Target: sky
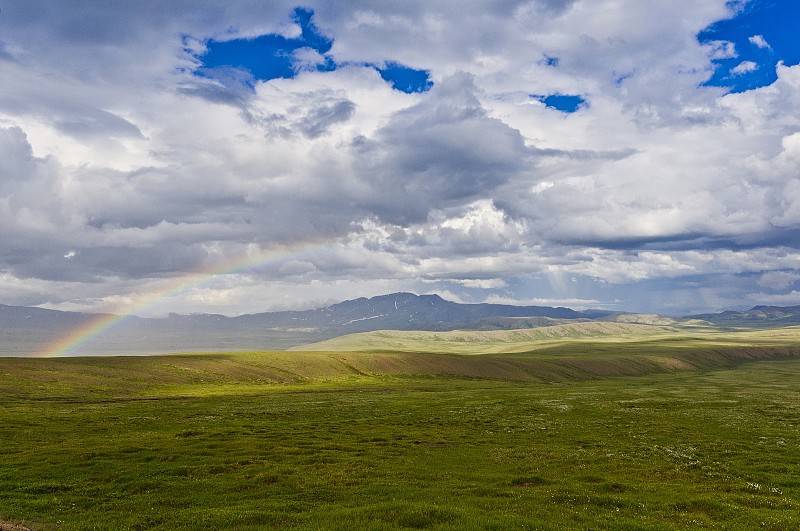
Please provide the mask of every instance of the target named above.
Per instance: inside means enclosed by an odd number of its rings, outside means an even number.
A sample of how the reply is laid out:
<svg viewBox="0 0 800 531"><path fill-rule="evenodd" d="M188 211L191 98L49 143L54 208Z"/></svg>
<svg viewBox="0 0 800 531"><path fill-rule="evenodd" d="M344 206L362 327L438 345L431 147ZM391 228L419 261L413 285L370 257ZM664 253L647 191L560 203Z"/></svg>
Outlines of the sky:
<svg viewBox="0 0 800 531"><path fill-rule="evenodd" d="M764 305L800 305L800 65L800 5L794 0L544 0L351 2L0 0L0 303L76 311L161 316L171 312L237 314L320 307L342 300L401 291L438 294L453 301L560 306L682 315Z"/></svg>

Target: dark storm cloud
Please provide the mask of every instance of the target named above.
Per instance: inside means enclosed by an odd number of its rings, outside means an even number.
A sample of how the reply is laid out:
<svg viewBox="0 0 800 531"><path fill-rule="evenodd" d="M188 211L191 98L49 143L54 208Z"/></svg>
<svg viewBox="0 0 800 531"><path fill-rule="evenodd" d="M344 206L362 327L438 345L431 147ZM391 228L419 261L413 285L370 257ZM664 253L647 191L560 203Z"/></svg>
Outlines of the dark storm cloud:
<svg viewBox="0 0 800 531"><path fill-rule="evenodd" d="M96 110L93 115L85 116L78 116L70 118L66 118L54 121L54 126L61 131L69 135L77 137L87 137L108 136L122 138L142 138L143 136L139 128L130 122L112 113L104 111Z"/></svg>
<svg viewBox="0 0 800 531"><path fill-rule="evenodd" d="M208 253L199 245L172 245L167 242L162 242L152 246L134 248L117 246L111 247L103 246L82 250L73 258L63 260L75 263L84 271L93 272L99 276L105 276L112 272L132 278L140 278L151 275L156 276L172 274L176 271L189 271L199 269Z"/></svg>
<svg viewBox="0 0 800 531"><path fill-rule="evenodd" d="M355 104L351 101L345 100L330 102L325 102L316 105L309 110L308 114L299 121L298 126L303 133L310 138L316 138L326 133L333 124L344 122L351 118L355 109Z"/></svg>
<svg viewBox="0 0 800 531"><path fill-rule="evenodd" d="M579 161L598 160L621 160L637 153L637 149L633 148L626 148L611 150L576 150L546 149L533 147L529 149L530 153L542 157L562 157L568 159Z"/></svg>
<svg viewBox="0 0 800 531"><path fill-rule="evenodd" d="M109 247L104 246L81 249L71 249L63 245L54 244L40 248L20 249L18 254L7 253L4 260L6 268L19 278L32 278L56 281L101 282L111 276L122 279L167 276L176 272L200 269L207 255L206 251L199 245L172 245L165 242L157 245L142 247L117 246Z"/></svg>
<svg viewBox="0 0 800 531"><path fill-rule="evenodd" d="M202 98L214 103L226 104L240 109L247 112L248 101L253 98L252 86L256 81L250 72L241 69L233 68L226 69L217 67L213 78L203 76L203 70L199 69L196 76L185 81L182 86L178 87L178 91L185 94Z"/></svg>
<svg viewBox="0 0 800 531"><path fill-rule="evenodd" d="M33 156L32 149L23 130L17 126L9 128L0 128L0 198L14 190L13 186L30 178L35 170L36 161ZM5 188L5 194L2 193Z"/></svg>
<svg viewBox="0 0 800 531"><path fill-rule="evenodd" d="M607 249L624 250L659 251L688 251L700 249L710 252L721 250L740 251L749 251L768 248L800 249L800 228L788 229L773 227L767 230L754 233L747 233L728 236L718 236L701 233L694 233L688 232L669 236L652 238L634 238L600 241L594 240L583 243L602 247ZM570 244L582 244L573 240Z"/></svg>
<svg viewBox="0 0 800 531"><path fill-rule="evenodd" d="M424 221L431 209L486 196L517 173L524 170L532 157L520 132L497 119L489 116L474 93L476 89L472 77L466 74L455 74L432 89L428 98L414 106L396 113L374 139L354 146L357 155L356 166L359 175L372 186L375 205L375 215L392 223L405 224Z"/></svg>

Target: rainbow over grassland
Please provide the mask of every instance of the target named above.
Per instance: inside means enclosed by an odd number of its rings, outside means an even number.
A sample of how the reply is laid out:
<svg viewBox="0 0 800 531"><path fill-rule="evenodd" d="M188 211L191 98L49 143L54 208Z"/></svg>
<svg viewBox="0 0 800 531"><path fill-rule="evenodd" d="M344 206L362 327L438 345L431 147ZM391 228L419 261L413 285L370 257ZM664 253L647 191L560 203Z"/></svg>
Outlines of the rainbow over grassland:
<svg viewBox="0 0 800 531"><path fill-rule="evenodd" d="M125 302L112 309L107 313L98 314L81 325L58 338L38 353L38 357L58 357L78 354L82 346L110 331L128 317L155 307L163 300L204 284L215 278L227 275L244 273L284 261L303 257L307 258L322 253L333 244L329 241L310 241L268 250L254 249L235 259L216 261L205 267L190 273L174 277L154 291L134 295Z"/></svg>

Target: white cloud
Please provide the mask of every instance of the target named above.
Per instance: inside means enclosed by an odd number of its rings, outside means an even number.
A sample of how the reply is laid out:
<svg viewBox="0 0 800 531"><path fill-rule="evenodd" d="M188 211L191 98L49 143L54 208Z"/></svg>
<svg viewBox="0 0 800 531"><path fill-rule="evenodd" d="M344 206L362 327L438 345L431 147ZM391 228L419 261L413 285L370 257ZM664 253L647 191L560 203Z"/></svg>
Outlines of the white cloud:
<svg viewBox="0 0 800 531"><path fill-rule="evenodd" d="M460 279L455 281L468 288L491 289L495 289L504 288L508 286L507 282L502 279Z"/></svg>
<svg viewBox="0 0 800 531"><path fill-rule="evenodd" d="M749 42L758 47L758 48L767 49L771 50L772 48L762 35L754 35L748 38Z"/></svg>
<svg viewBox="0 0 800 531"><path fill-rule="evenodd" d="M748 61L741 61L738 65L731 69L731 74L735 76L741 75L755 71L759 68L758 64L752 61L746 60Z"/></svg>
<svg viewBox="0 0 800 531"><path fill-rule="evenodd" d="M576 310L597 309L604 307L604 302L592 299L585 299L569 298L565 299L553 298L538 298L518 299L497 295L493 295L486 298L484 302L492 304L514 304L534 306L543 306L568 307Z"/></svg>
<svg viewBox="0 0 800 531"><path fill-rule="evenodd" d="M738 56L735 47L735 43L728 41L718 41L710 41L705 44L708 48L708 55L710 59L715 60L734 58Z"/></svg>

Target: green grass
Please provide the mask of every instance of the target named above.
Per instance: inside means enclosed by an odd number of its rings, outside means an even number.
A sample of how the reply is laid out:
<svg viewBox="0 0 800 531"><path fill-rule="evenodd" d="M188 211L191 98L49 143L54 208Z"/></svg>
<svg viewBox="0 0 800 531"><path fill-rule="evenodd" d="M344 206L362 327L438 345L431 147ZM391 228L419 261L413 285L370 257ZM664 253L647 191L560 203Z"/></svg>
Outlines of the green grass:
<svg viewBox="0 0 800 531"><path fill-rule="evenodd" d="M424 353L252 353L134 358L0 359L0 520L19 522L33 529L510 529L800 529L800 363L793 345L726 343L722 337L703 340L559 343L528 353L464 356Z"/></svg>

